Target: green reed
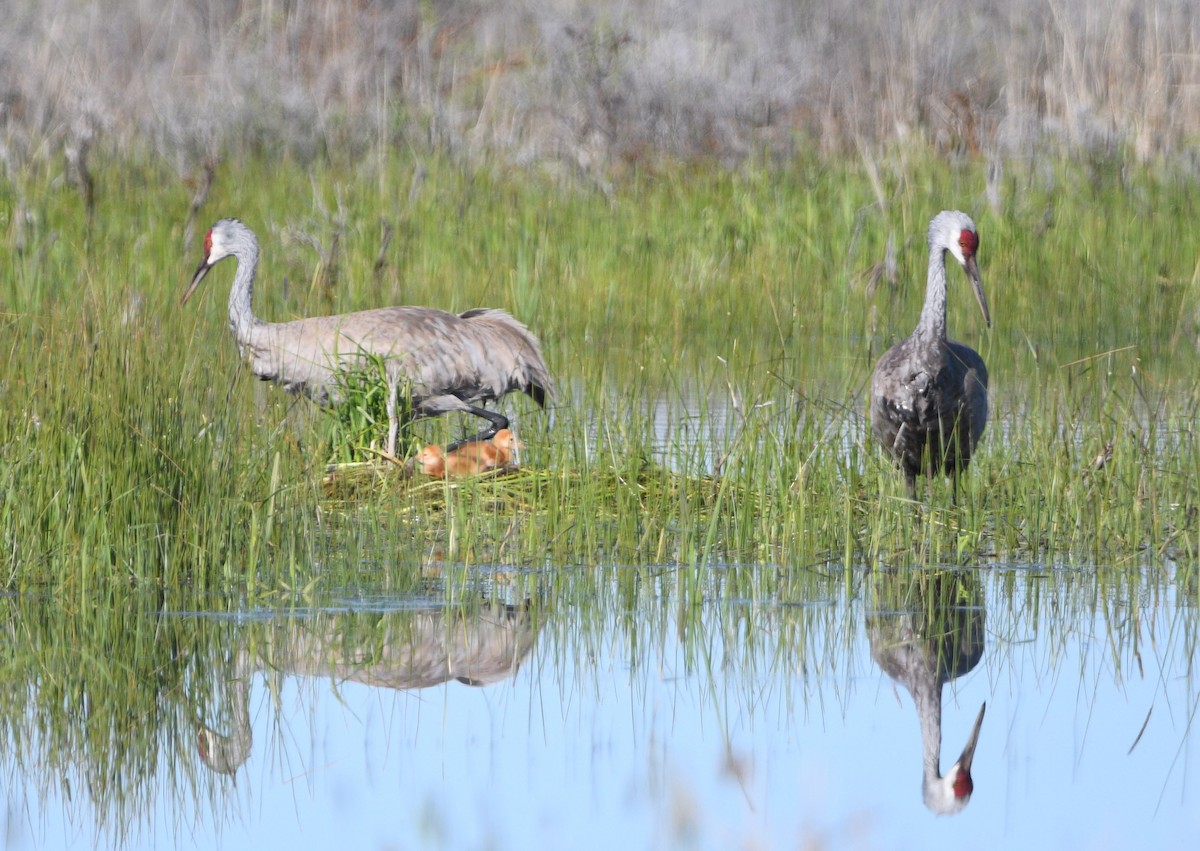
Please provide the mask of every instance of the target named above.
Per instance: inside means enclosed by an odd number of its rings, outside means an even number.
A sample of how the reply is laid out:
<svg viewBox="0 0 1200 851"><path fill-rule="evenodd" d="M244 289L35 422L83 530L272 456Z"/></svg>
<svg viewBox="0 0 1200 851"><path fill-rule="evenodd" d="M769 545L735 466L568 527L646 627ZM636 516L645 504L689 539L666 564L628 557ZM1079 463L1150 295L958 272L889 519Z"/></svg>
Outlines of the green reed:
<svg viewBox="0 0 1200 851"><path fill-rule="evenodd" d="M888 151L857 162L806 161L734 172L680 165L634 172L607 194L504 170L395 159L353 171L225 164L192 241L184 245L187 189L153 166L113 162L96 168L96 215L89 222L76 195L47 174L31 173L0 187L5 210L24 204L0 249L10 273L3 291L5 417L0 422L0 523L7 586L90 592L110 582L191 587L304 587L325 550L386 542L397 560L435 557L516 564L650 563L841 564L991 560L1138 563L1164 556L1193 561L1197 551L1196 327L1198 292L1194 201L1166 167L1107 168L1059 161L1008 164L994 209L985 202L985 164ZM506 307L539 334L561 394L550 412L510 396L503 401L527 446L518 474L452 484L413 478L387 464L326 480L325 464L369 442L369 409L350 426L316 415L309 403L253 381L238 362L224 318L231 267L210 274L203 291L181 310L177 299L199 254L203 226L223 215L240 215L258 231L263 250L255 311L272 321L395 303ZM985 330L956 268L951 270L950 332L980 349L992 372L992 421L955 507L942 480L911 504L897 472L873 445L863 414L870 369L882 350L914 327L924 290L924 224L938 208L970 210L982 234L981 264L996 326ZM405 440L449 442L471 425L450 420L417 423ZM889 236L896 256L894 282L886 264Z"/></svg>

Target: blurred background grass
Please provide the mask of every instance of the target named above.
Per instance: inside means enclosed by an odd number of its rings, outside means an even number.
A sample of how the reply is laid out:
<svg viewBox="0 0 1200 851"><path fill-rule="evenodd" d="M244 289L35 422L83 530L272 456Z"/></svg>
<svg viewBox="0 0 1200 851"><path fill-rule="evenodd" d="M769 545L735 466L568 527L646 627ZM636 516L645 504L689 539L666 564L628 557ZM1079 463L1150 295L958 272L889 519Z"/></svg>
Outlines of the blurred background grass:
<svg viewBox="0 0 1200 851"><path fill-rule="evenodd" d="M0 156L9 172L60 153L79 166L95 147L152 151L184 176L210 162L249 152L287 153L305 163L320 158L348 164L390 147L447 152L459 161L490 159L584 176L603 185L624 168L661 157L714 160L727 166L760 156L791 158L799 152L843 153L870 146L919 140L946 154L1030 158L1046 148L1102 159L1119 150L1137 162L1176 157L1195 167L1194 143L1200 128L1198 22L1191 0L1072 0L963 3L892 0L847 5L827 0L714 0L596 4L565 0L442 0L307 0L125 0L119 3L8 0L0 48Z"/></svg>

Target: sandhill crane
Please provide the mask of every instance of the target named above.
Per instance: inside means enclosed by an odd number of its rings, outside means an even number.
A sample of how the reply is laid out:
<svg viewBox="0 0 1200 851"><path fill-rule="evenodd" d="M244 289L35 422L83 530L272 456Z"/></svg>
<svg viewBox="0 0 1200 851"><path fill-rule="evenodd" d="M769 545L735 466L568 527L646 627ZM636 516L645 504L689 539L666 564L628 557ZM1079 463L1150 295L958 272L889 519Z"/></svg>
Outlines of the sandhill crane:
<svg viewBox="0 0 1200 851"><path fill-rule="evenodd" d="M469 442L452 451L445 452L435 444L426 445L415 457L415 464L427 475L438 478L461 476L472 476L506 467L511 462L514 449L523 447L510 429L500 429L490 440Z"/></svg>
<svg viewBox="0 0 1200 851"><path fill-rule="evenodd" d="M462 458L452 454L448 456L437 444L430 444L423 447L414 458L415 465L420 468L423 473L434 478L440 478L464 476L474 476L480 474L484 469L478 460Z"/></svg>
<svg viewBox="0 0 1200 851"><path fill-rule="evenodd" d="M252 753L252 732L249 706L250 680L257 669L308 677L329 676L336 685L348 681L397 690L420 689L452 681L480 687L513 677L533 647L537 631L528 606L483 605L476 614L460 610L391 612L361 636L362 645L355 644L352 620L343 614L323 615L311 623L284 618L272 630L260 659L242 647L234 658L234 676L227 689L224 710L227 734L201 723L197 725L197 749L202 762L216 772L233 775Z"/></svg>
<svg viewBox="0 0 1200 851"><path fill-rule="evenodd" d="M959 813L969 802L974 789L971 768L987 704L982 704L961 754L944 776L940 769L943 684L976 668L984 652L984 613L982 605L964 606L961 601L977 578L965 572L946 576L920 577L915 600L908 600L901 611L886 603L885 610L866 617L871 656L887 675L904 685L911 695L919 716L923 757L923 800L926 807L939 816Z"/></svg>
<svg viewBox="0 0 1200 851"><path fill-rule="evenodd" d="M474 442L464 445L454 451L449 455L469 458L478 462L481 469L491 469L502 468L510 464L516 449L524 447L510 429L501 429L488 441Z"/></svg>
<svg viewBox="0 0 1200 851"><path fill-rule="evenodd" d="M877 363L871 383L870 417L875 438L897 459L905 474L910 497L916 498L915 478L922 473L931 477L939 472L951 475L957 502L957 474L967 467L987 422L987 369L980 355L970 347L946 338L946 280L945 253L949 251L964 269L972 285L986 324L990 327L990 317L975 257L979 242L974 223L964 212L943 211L931 220L928 231L929 259L926 296L920 319L914 333L888 350Z"/></svg>
<svg viewBox="0 0 1200 851"><path fill-rule="evenodd" d="M203 258L181 300L186 303L210 269L229 255L238 260L229 300L229 323L240 353L256 377L274 382L293 392L302 392L320 404L336 404L340 401L337 373L362 366L369 355L384 359L388 388L388 454L394 454L398 427L397 398L400 386L407 382L416 417L428 417L459 410L489 420L489 425L471 440L486 439L509 425L506 417L477 405L516 390L529 394L541 407L554 397L553 383L544 362L538 340L524 325L502 310L477 308L458 315L430 307L391 307L277 323L266 322L253 315L251 303L260 247L253 231L239 220L228 218L217 221L207 233Z"/></svg>

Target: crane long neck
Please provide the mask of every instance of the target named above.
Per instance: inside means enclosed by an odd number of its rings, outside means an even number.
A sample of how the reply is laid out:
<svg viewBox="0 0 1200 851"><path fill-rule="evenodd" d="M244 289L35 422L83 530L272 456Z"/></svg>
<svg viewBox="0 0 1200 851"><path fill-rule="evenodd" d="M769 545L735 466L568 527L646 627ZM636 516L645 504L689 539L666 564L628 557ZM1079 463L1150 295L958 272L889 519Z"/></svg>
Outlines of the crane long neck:
<svg viewBox="0 0 1200 851"><path fill-rule="evenodd" d="M932 342L946 340L946 280L945 249L931 244L930 249L926 297L915 335Z"/></svg>
<svg viewBox="0 0 1200 851"><path fill-rule="evenodd" d="M942 685L931 677L930 681L912 689L912 693L919 717L921 730L924 778L927 784L941 776L940 764L942 703L941 699Z"/></svg>
<svg viewBox="0 0 1200 851"><path fill-rule="evenodd" d="M246 241L238 246L234 253L237 260L237 269L230 293L228 307L229 323L235 338L239 344L247 343L255 326L262 323L252 312L252 296L258 261L258 246L252 241Z"/></svg>

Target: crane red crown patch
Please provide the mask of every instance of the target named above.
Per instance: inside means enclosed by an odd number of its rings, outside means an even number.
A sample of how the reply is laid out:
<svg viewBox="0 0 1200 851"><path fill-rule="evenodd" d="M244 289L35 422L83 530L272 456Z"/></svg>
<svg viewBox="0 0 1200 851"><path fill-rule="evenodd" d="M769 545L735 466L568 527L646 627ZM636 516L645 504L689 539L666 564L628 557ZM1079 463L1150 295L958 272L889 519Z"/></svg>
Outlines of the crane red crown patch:
<svg viewBox="0 0 1200 851"><path fill-rule="evenodd" d="M960 246L965 254L972 254L976 252L978 248L979 240L977 234L970 230L963 230L960 235L959 242Z"/></svg>
<svg viewBox="0 0 1200 851"><path fill-rule="evenodd" d="M973 792L973 782L969 773L959 768L952 785L953 791L956 798L962 798L970 796Z"/></svg>

